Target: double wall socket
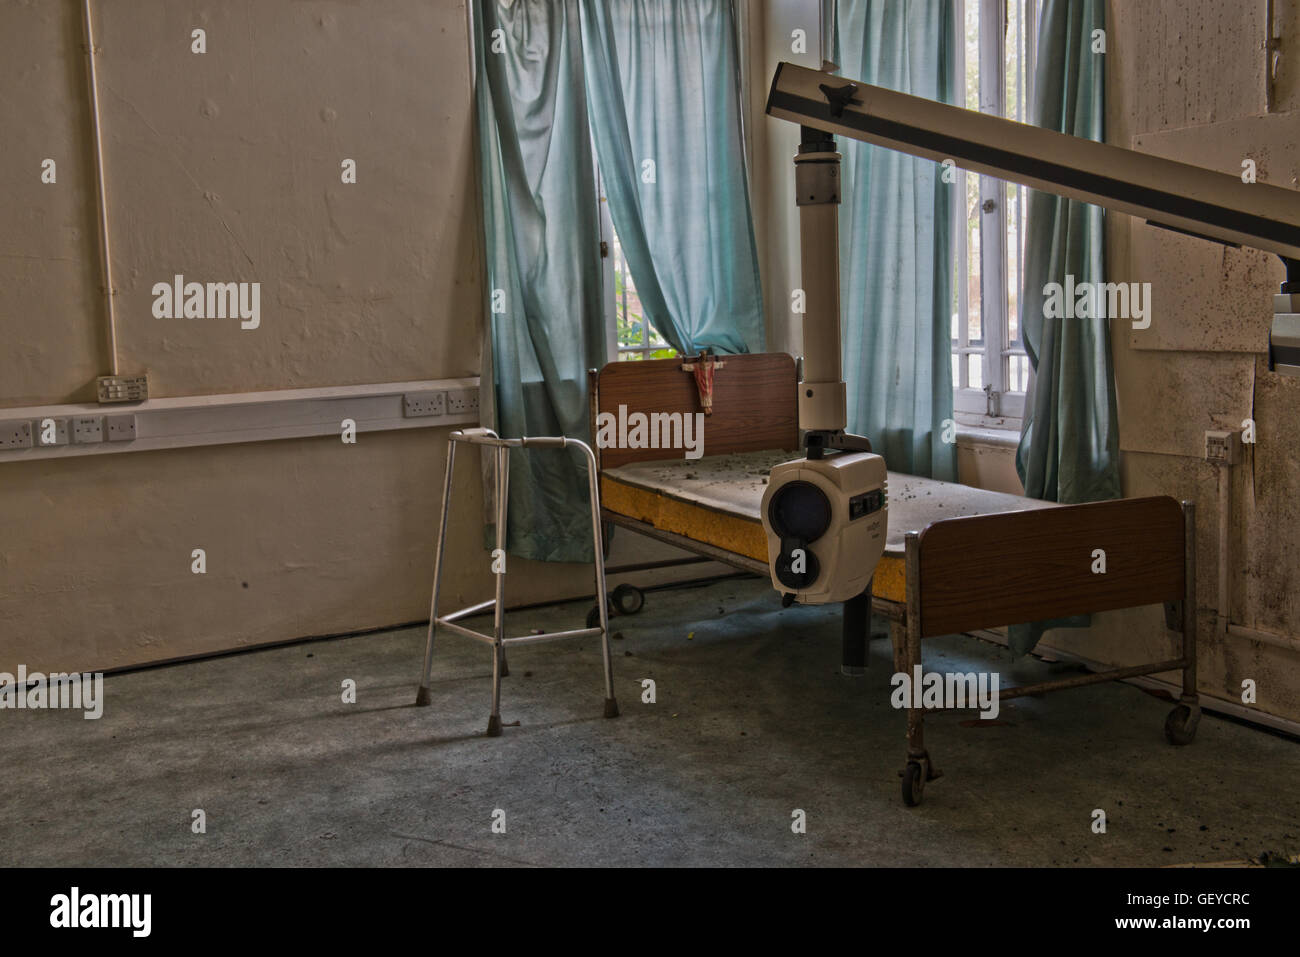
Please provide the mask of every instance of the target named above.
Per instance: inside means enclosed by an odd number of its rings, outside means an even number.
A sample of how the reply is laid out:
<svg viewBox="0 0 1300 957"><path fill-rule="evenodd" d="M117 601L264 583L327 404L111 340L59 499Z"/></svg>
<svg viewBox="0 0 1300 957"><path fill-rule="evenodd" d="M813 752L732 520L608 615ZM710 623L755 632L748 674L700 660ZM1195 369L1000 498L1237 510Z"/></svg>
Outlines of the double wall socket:
<svg viewBox="0 0 1300 957"><path fill-rule="evenodd" d="M403 395L403 413L405 418L452 415L478 414L479 409L479 393L477 388L411 393Z"/></svg>
<svg viewBox="0 0 1300 957"><path fill-rule="evenodd" d="M403 413L406 418L434 416L442 416L445 411L445 394L440 391L429 391L431 392L408 393L403 396Z"/></svg>
<svg viewBox="0 0 1300 957"><path fill-rule="evenodd" d="M0 450L10 450L31 448L33 444L30 420L11 420L0 422Z"/></svg>
<svg viewBox="0 0 1300 957"><path fill-rule="evenodd" d="M136 439L136 416L132 414L106 416L47 417L33 420L15 420L0 422L0 450L67 446L71 441L79 444L128 441Z"/></svg>
<svg viewBox="0 0 1300 957"><path fill-rule="evenodd" d="M479 409L479 389L458 389L446 391L446 406L448 414L462 414L477 413Z"/></svg>
<svg viewBox="0 0 1300 957"><path fill-rule="evenodd" d="M46 417L34 421L35 431L34 443L36 447L51 447L68 445L70 441L69 430L69 420L65 418Z"/></svg>

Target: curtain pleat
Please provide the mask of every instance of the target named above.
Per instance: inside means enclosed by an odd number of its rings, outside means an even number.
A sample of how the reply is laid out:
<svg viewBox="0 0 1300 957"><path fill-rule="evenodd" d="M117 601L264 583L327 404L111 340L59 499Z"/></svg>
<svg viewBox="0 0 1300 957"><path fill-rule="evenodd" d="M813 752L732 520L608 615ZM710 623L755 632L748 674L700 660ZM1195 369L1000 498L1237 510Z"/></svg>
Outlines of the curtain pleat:
<svg viewBox="0 0 1300 957"><path fill-rule="evenodd" d="M956 477L955 445L942 441L944 420L952 417L951 351L952 279L952 203L958 201L953 185L943 183L938 163L841 137L844 183L841 212L842 332L850 430L868 437L893 470L951 481ZM958 29L953 5L947 0L840 0L825 11L833 26L826 31L836 42L834 57L844 76L918 96L950 103L956 102L957 79L954 74Z"/></svg>

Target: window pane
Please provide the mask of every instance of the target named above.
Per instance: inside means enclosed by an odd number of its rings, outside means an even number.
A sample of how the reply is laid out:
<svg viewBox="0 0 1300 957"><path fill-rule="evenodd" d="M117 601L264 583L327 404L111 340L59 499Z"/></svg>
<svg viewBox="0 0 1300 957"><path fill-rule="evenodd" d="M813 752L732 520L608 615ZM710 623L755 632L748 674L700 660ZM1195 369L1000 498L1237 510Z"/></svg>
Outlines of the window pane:
<svg viewBox="0 0 1300 957"><path fill-rule="evenodd" d="M954 288L951 310L952 370L954 389L982 390L987 383L1010 392L1024 394L1030 369L1023 348L1020 323L1024 269L1028 189L1014 184L981 193L981 177L963 172L958 187L964 205L955 211ZM1003 0L999 3L964 0L958 6L965 34L958 50L958 73L965 84L958 101L968 109L984 111L1019 122L1027 122L1032 98L1033 62L1039 0ZM982 297L983 266L1005 275L1005 291L991 288L989 301ZM1005 207L986 216L981 205L986 197ZM981 8L1000 11L988 22L981 22ZM1005 232L986 228L1005 217ZM984 52L986 72L981 86L980 54ZM985 313L985 308L997 309L999 314ZM988 31L981 46L981 28Z"/></svg>
<svg viewBox="0 0 1300 957"><path fill-rule="evenodd" d="M1007 220L1006 255L1007 301L1008 314L1006 327L1008 341L1014 341L1017 336L1021 281L1020 259L1021 241L1021 222L1020 218L1021 192L1019 187L1008 184L1007 193Z"/></svg>
<svg viewBox="0 0 1300 957"><path fill-rule="evenodd" d="M616 310L618 322L618 341L620 346L642 345L645 341L645 333L640 304L626 259L617 236L613 236L612 248L614 259Z"/></svg>
<svg viewBox="0 0 1300 957"><path fill-rule="evenodd" d="M1023 56L1023 38L1021 30L1021 0L1008 0L1006 7L1007 22L1004 34L1004 55L1005 107L1002 113L1004 117L1015 120L1021 120L1023 115L1022 72Z"/></svg>
<svg viewBox="0 0 1300 957"><path fill-rule="evenodd" d="M982 341L982 306L980 264L981 260L980 225L980 197L979 193L980 177L974 174L967 175L967 238L968 260L967 281L968 311L967 324L969 343L976 344Z"/></svg>
<svg viewBox="0 0 1300 957"><path fill-rule="evenodd" d="M652 355L656 358L670 357L676 354L644 315L643 308L625 256L616 233L610 244L610 253L613 263L614 280L616 341L619 349L619 360L640 360Z"/></svg>
<svg viewBox="0 0 1300 957"><path fill-rule="evenodd" d="M1027 356L1023 354L1012 354L1009 358L1009 376L1010 386L1009 391L1021 393L1025 392L1027 387L1029 368Z"/></svg>
<svg viewBox="0 0 1300 957"><path fill-rule="evenodd" d="M980 9L979 0L966 0L965 7L965 81L965 105L967 109L979 111L979 87L978 80Z"/></svg>

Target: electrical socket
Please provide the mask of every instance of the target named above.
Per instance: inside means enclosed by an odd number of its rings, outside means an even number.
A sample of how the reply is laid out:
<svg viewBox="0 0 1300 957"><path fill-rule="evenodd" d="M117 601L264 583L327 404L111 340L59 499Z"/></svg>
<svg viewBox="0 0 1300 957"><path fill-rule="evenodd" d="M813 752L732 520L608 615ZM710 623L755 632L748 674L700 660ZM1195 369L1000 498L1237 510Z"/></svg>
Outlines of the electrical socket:
<svg viewBox="0 0 1300 957"><path fill-rule="evenodd" d="M432 392L411 393L403 395L403 405L404 417L410 418L415 417L442 416L445 411L445 395L442 391Z"/></svg>
<svg viewBox="0 0 1300 957"><path fill-rule="evenodd" d="M73 441L78 444L91 444L103 442L103 416L78 416L73 421Z"/></svg>
<svg viewBox="0 0 1300 957"><path fill-rule="evenodd" d="M0 450L11 450L31 448L33 444L31 422L27 420L8 420L0 423Z"/></svg>
<svg viewBox="0 0 1300 957"><path fill-rule="evenodd" d="M477 389L459 389L457 390L447 390L446 395L446 405L447 413L452 415L465 414L477 414L479 410L479 393Z"/></svg>
<svg viewBox="0 0 1300 957"><path fill-rule="evenodd" d="M136 418L134 414L106 416L107 436L107 441L111 442L135 440L136 436Z"/></svg>
<svg viewBox="0 0 1300 957"><path fill-rule="evenodd" d="M39 448L51 447L68 445L70 441L69 430L69 420L65 418L57 418L47 417L34 421L35 431L34 445Z"/></svg>
<svg viewBox="0 0 1300 957"><path fill-rule="evenodd" d="M1236 464L1238 460L1241 441L1241 432L1234 430L1207 430L1205 434L1205 458L1207 462L1231 465Z"/></svg>

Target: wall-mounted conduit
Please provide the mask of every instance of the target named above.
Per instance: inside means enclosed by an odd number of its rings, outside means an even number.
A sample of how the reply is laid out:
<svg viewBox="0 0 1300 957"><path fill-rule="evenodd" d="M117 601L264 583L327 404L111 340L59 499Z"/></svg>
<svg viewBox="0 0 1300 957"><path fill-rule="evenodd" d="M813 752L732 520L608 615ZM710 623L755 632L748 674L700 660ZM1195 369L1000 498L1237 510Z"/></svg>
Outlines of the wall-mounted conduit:
<svg viewBox="0 0 1300 957"><path fill-rule="evenodd" d="M1275 0L1265 0L1265 37L1263 46L1265 57L1265 113L1273 113L1276 109L1276 80L1281 58L1282 39L1275 29Z"/></svg>
<svg viewBox="0 0 1300 957"><path fill-rule="evenodd" d="M115 308L111 261L105 174L104 169L96 61L97 49L94 40L91 6L91 0L83 0L83 28L88 67L89 96L92 128L92 141L95 166L96 195L98 207L101 262L101 277L106 301L108 345L111 375L119 375L116 333Z"/></svg>

